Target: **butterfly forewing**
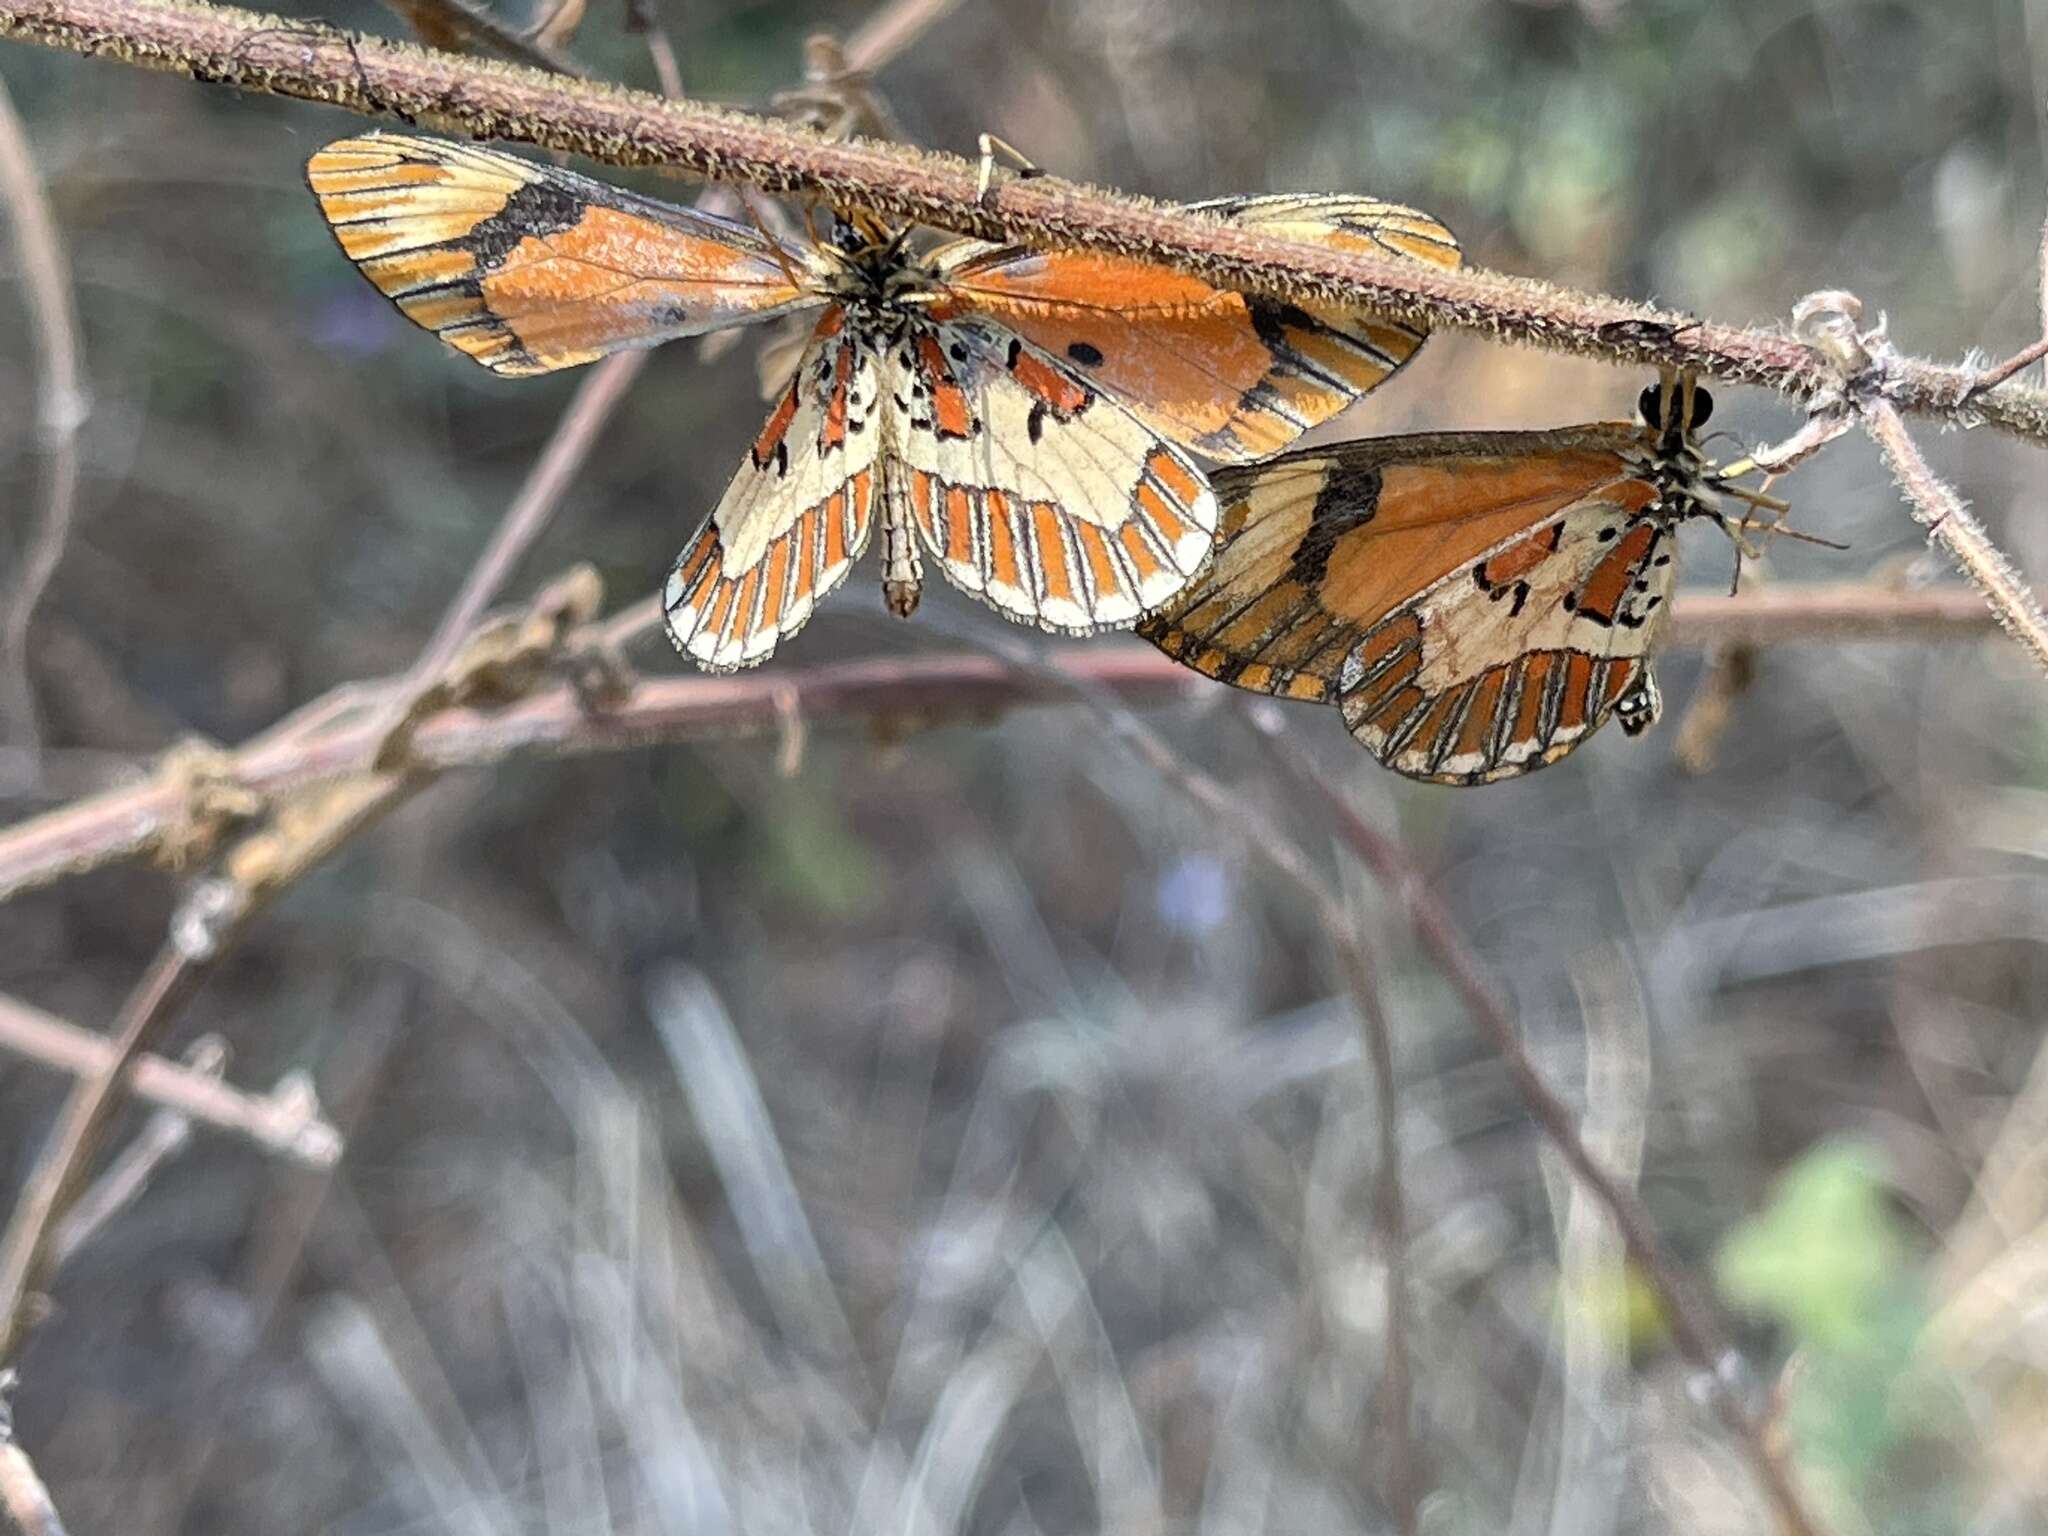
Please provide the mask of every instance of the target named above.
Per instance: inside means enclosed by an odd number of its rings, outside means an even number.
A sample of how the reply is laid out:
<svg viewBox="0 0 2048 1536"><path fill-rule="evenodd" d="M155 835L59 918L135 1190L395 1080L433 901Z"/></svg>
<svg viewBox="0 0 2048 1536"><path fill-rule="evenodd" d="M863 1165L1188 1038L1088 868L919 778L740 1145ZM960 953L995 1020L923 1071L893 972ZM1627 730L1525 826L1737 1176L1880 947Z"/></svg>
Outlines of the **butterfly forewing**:
<svg viewBox="0 0 2048 1536"><path fill-rule="evenodd" d="M759 319L818 302L790 281L806 257L772 245L745 226L654 201L557 168L462 143L371 133L327 145L308 161L307 179L345 254L408 317L487 367L507 375L535 374L584 363L611 352Z"/></svg>
<svg viewBox="0 0 2048 1536"><path fill-rule="evenodd" d="M1673 574L1671 522L1657 513L1660 489L1645 465L1642 430L1616 423L1547 433L1445 434L1367 441L1217 476L1225 513L1216 562L1174 604L1139 630L1169 654L1204 673L1258 692L1339 703L1355 736L1388 766L1415 777L1454 783L1485 782L1560 758L1615 711L1646 724L1650 686L1642 658L1667 602Z"/></svg>
<svg viewBox="0 0 2048 1536"><path fill-rule="evenodd" d="M1156 432L1212 458L1238 462L1270 455L1382 382L1414 352L1426 335L1422 327L1359 311L1303 307L1223 289L1164 267L1098 252L1041 252L963 240L932 254L932 266L961 310L979 310L1125 403ZM1412 210L1367 197L1292 195L1225 199L1191 205L1191 209L1289 240L1454 266L1460 259L1456 242L1441 224Z"/></svg>
<svg viewBox="0 0 2048 1536"><path fill-rule="evenodd" d="M890 358L885 382L892 457L889 494L949 579L1012 617L1055 631L1081 633L1128 625L1178 592L1209 556L1216 520L1216 501L1202 475L1182 453L1080 373L1000 327L978 319L913 330Z"/></svg>
<svg viewBox="0 0 2048 1536"><path fill-rule="evenodd" d="M710 670L730 670L764 661L780 639L800 629L821 597L843 580L868 543L882 445L877 358L844 324L844 312L829 309L785 391L706 525L686 549L667 582L664 600L670 634L679 648Z"/></svg>

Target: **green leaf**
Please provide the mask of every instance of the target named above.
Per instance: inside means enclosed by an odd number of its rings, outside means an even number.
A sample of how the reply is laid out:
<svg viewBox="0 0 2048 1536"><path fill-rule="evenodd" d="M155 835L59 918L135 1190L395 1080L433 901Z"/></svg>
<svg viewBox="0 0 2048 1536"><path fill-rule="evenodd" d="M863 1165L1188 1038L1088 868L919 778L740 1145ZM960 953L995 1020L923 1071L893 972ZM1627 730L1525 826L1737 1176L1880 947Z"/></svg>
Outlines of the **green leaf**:
<svg viewBox="0 0 2048 1536"><path fill-rule="evenodd" d="M1777 1319L1800 1345L1831 1352L1857 1352L1878 1344L1889 1295L1898 1282L1907 1253L1888 1206L1880 1161L1870 1148L1839 1141L1814 1148L1782 1176L1767 1205L1728 1236L1716 1259L1716 1276L1723 1293L1736 1306Z"/></svg>

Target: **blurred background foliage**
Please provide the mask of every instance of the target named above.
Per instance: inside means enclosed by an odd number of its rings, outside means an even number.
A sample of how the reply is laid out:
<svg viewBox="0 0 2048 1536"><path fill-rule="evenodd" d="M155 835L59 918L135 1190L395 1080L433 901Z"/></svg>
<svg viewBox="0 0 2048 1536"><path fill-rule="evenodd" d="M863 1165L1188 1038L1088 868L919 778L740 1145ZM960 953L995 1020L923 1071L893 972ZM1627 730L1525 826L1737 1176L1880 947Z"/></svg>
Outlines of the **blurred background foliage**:
<svg viewBox="0 0 2048 1536"><path fill-rule="evenodd" d="M233 1042L240 1082L307 1067L352 1140L331 1181L205 1136L72 1265L24 1361L17 1419L74 1530L150 1532L1384 1531L1385 1262L1369 1220L1375 1126L1351 1017L1312 916L1073 708L905 736L813 729L792 777L760 740L510 768L441 784L290 897L189 1015ZM1707 774L1673 760L1674 720L1640 743L1609 735L1530 781L1468 793L1410 786L1374 769L1323 711L1286 711L1292 736L1428 869L1605 1157L1632 1174L1674 1245L1744 1318L1737 1389L1756 1394L1843 1533L2005 1533L2044 1527L2048 1422L2048 1075L2037 1066L2048 981L2048 746L2039 681L2012 648L1792 645L1765 655ZM964 0L880 76L909 136L959 152L993 130L1054 171L1172 198L1283 188L1365 189L1437 212L1478 262L1760 324L1821 285L1860 292L1912 352L2011 351L2036 336L2048 13L2036 0ZM342 115L10 47L0 70L28 121L75 275L92 403L79 522L37 627L32 672L52 751L0 750L8 817L116 778L185 732L237 741L332 685L398 669L417 652L575 385L494 379L411 331L339 258L300 181L306 154L357 125ZM1773 1528L1610 1238L1548 1161L1499 1067L1378 891L1354 889L1395 1027L1412 1249L1418 1452L1429 1532L1764 1532ZM759 426L749 347L707 364L684 345L653 361L521 581L592 558L621 602L653 588ZM160 937L173 891L160 875L118 870L0 909L0 989L100 1026ZM1341 431L1546 425L1624 415L1643 379L1445 335ZM1774 548L1758 580L1926 577L1925 549L1868 448L1851 439L1787 483L1800 523L1853 549ZM755 105L796 80L805 35L862 22L861 4L657 0L692 94ZM1928 435L1927 448L2031 573L2048 570L2039 456L1992 435ZM35 501L34 358L17 285L0 310L0 561L17 560ZM1221 695L1156 717L1190 758L1324 847L1258 734ZM890 621L858 576L776 663L952 647L951 623L995 623L943 590L914 624ZM42 1069L0 1061L0 1189L18 1189L62 1088ZM575 51L598 74L648 84L646 52L610 5L593 8ZM1717 424L1754 443L1796 424L1781 401L1724 389ZM1726 547L1692 535L1692 581L1725 583ZM1682 714L1702 663L1673 654L1665 692ZM394 34L389 13L347 0L324 17Z"/></svg>

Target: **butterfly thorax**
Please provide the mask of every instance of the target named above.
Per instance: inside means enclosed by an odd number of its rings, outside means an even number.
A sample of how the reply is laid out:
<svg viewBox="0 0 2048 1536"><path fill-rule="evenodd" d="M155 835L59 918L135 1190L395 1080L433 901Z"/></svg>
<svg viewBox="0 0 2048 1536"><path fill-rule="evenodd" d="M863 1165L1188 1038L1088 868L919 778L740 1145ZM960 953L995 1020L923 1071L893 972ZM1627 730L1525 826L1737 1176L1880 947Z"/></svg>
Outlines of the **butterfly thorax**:
<svg viewBox="0 0 2048 1536"><path fill-rule="evenodd" d="M899 334L911 320L925 314L941 295L941 284L929 266L905 251L905 234L900 232L887 238L833 242L817 247L808 286L814 292L845 307L863 329L888 335Z"/></svg>

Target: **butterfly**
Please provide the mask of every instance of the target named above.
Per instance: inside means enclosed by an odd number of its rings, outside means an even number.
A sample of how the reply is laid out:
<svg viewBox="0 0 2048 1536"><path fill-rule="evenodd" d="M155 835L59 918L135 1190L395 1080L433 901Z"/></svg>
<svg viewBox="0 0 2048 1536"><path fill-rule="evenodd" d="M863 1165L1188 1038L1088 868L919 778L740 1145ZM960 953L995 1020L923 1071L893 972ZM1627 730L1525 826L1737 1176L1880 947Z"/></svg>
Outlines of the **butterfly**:
<svg viewBox="0 0 2048 1536"><path fill-rule="evenodd" d="M724 671L762 662L847 575L880 524L884 603L906 617L917 605L927 559L957 585L1014 619L1064 633L1124 627L1174 597L1211 555L1218 505L1192 454L1236 463L1274 453L1390 376L1423 341L1420 328L1369 313L1299 306L1228 291L1164 268L1100 253L1050 253L962 238L923 252L864 213L834 218L828 235L803 244L474 145L376 133L331 143L310 158L307 179L346 256L411 319L498 374L530 375L586 363L607 353L800 312L817 318L796 368L708 521L681 555L663 595L675 644L705 668ZM1364 197L1280 195L1191 204L1194 211L1286 238L1454 267L1461 257L1450 233L1425 214Z"/></svg>
<svg viewBox="0 0 2048 1536"><path fill-rule="evenodd" d="M1612 716L1633 736L1651 727L1661 705L1647 657L1671 606L1677 527L1696 518L1715 521L1745 550L1729 499L1784 512L1784 503L1737 488L1703 458L1695 433L1712 411L1712 396L1687 378L1643 391L1637 421L1590 424L1547 431L1427 434L1356 441L1217 472L1212 481L1224 508L1215 563L1137 633L1193 670L1253 692L1337 704L1352 735L1387 768L1429 782L1472 785L1519 775L1562 759Z"/></svg>

